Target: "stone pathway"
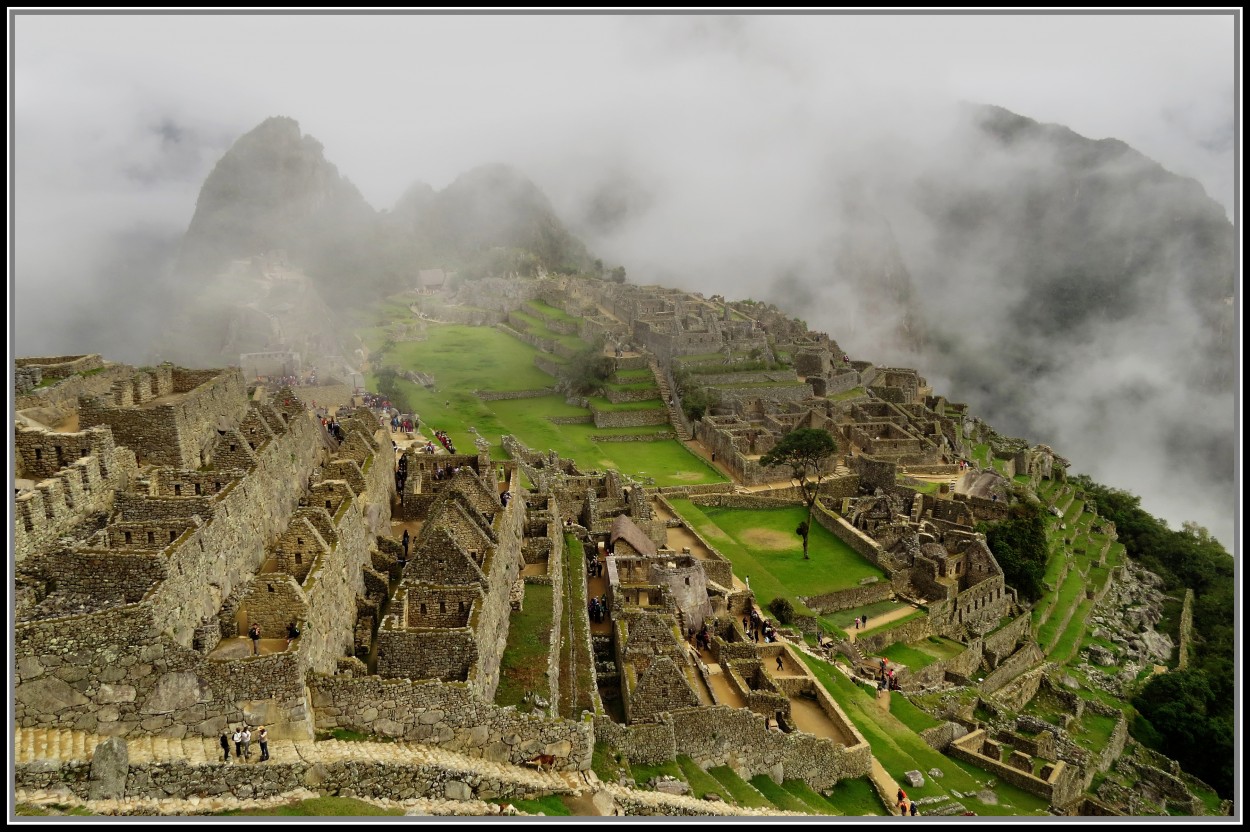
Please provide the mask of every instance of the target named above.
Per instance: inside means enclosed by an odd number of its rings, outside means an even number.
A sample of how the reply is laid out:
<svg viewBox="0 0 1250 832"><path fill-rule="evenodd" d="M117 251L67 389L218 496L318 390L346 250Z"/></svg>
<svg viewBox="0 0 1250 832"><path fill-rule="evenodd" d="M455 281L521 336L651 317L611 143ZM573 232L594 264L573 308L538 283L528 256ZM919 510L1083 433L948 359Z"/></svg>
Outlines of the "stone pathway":
<svg viewBox="0 0 1250 832"><path fill-rule="evenodd" d="M875 756L871 760L870 778L882 799L886 807L892 815L898 815L899 811L895 801L899 785L885 770Z"/></svg>
<svg viewBox="0 0 1250 832"><path fill-rule="evenodd" d="M269 747L271 761L277 763L296 761L325 764L351 760L375 761L395 765L426 766L437 767L458 777L488 777L531 790L563 792L582 789L583 782L576 772L541 772L530 768L473 757L437 747L409 743L360 742L296 740L270 740ZM129 760L132 765L181 762L190 765L259 765L259 746L253 738L251 761L238 762L231 747L231 762L223 763L219 737L187 737L181 738L143 736L127 740ZM96 734L73 730L16 728L14 739L14 764L28 764L44 760L56 762L89 762L97 744L106 738Z"/></svg>
<svg viewBox="0 0 1250 832"><path fill-rule="evenodd" d="M881 615L870 617L867 625L857 630L852 626L847 632L849 642L854 642L858 634L862 634L909 615L918 609L914 604L893 610Z"/></svg>

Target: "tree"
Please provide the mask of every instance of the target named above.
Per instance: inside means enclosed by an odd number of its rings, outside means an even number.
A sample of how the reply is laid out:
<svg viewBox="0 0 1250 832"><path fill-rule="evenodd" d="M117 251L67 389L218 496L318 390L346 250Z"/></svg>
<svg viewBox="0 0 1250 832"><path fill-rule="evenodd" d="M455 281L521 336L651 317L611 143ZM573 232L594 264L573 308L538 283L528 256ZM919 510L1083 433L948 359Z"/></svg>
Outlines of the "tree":
<svg viewBox="0 0 1250 832"><path fill-rule="evenodd" d="M612 375L614 368L614 361L603 354L605 341L600 337L595 343L584 348L570 358L565 368L566 377L572 392L579 395L589 395L599 391Z"/></svg>
<svg viewBox="0 0 1250 832"><path fill-rule="evenodd" d="M626 269L622 266L617 266L607 272L608 279L613 282L618 283L626 283Z"/></svg>
<svg viewBox="0 0 1250 832"><path fill-rule="evenodd" d="M814 428L799 428L783 436L780 442L759 459L762 466L789 466L799 483L807 509L807 520L795 530L803 539L803 558L809 559L809 540L812 516L821 481L829 472L829 461L839 452L834 438L827 430Z"/></svg>

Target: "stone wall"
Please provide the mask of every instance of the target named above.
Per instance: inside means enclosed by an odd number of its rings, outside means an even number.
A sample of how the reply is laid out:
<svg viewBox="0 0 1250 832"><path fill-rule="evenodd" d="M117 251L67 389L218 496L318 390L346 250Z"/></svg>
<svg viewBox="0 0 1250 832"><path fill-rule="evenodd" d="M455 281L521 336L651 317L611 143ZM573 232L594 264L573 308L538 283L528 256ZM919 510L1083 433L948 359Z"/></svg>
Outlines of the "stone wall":
<svg viewBox="0 0 1250 832"><path fill-rule="evenodd" d="M236 367L228 370L200 371L172 370L172 392L184 394L172 401L136 406L134 393L128 381L114 384L114 397L86 396L79 398L79 421L82 428L104 425L111 426L116 443L132 448L145 461L176 467L198 469L205 461L204 452L216 441L218 429L240 425L249 413L249 407L242 375ZM135 378L147 377L144 372Z"/></svg>
<svg viewBox="0 0 1250 832"><path fill-rule="evenodd" d="M885 629L869 631L857 637L856 643L863 653L878 653L894 643L917 641L935 634L931 616L925 615Z"/></svg>
<svg viewBox="0 0 1250 832"><path fill-rule="evenodd" d="M1034 642L1029 642L999 664L998 668L989 674L979 686L984 693L992 694L1022 673L1043 661L1045 657L1040 648Z"/></svg>
<svg viewBox="0 0 1250 832"><path fill-rule="evenodd" d="M128 449L115 447L108 428L98 428L75 434L64 434L70 437L90 437L89 455L78 455L37 485L35 489L17 496L14 505L14 560L20 562L32 553L51 546L62 536L91 516L108 512L114 504L116 492L127 487L137 471L134 453ZM17 427L14 438L20 443L24 441L32 459L36 440L30 436L33 432ZM54 444L50 450L53 460L56 456Z"/></svg>
<svg viewBox="0 0 1250 832"><path fill-rule="evenodd" d="M800 598L807 607L818 614L825 614L872 604L890 598L894 592L892 584L888 579L865 585L815 596L802 597Z"/></svg>
<svg viewBox="0 0 1250 832"><path fill-rule="evenodd" d="M265 723L275 738L312 736L298 650L233 660L213 660L177 643L153 628L150 601L95 613L19 624L15 633L15 723L27 727L55 727L97 732L111 737L138 734L213 736L234 722Z"/></svg>
<svg viewBox="0 0 1250 832"><path fill-rule="evenodd" d="M945 753L955 758L972 764L993 774L999 779L1028 792L1046 799L1056 806L1063 806L1076 797L1080 789L1079 772L1061 760L1042 771L1048 775L1044 778L1021 770L983 753L981 749L987 738L986 732L979 729L951 742Z"/></svg>
<svg viewBox="0 0 1250 832"><path fill-rule="evenodd" d="M350 678L315 676L310 683L318 731L344 728L369 734L440 746L472 756L516 764L525 763L541 753L556 756L556 769L577 771L589 769L594 742L593 722L554 719L538 714L520 714L515 707L500 708L471 694L467 685L380 679L376 677Z"/></svg>
<svg viewBox="0 0 1250 832"><path fill-rule="evenodd" d="M478 398L484 401L492 401L543 397L553 395L557 392L554 387L548 387L527 390L509 391L496 391L474 390L473 394Z"/></svg>
<svg viewBox="0 0 1250 832"><path fill-rule="evenodd" d="M813 513L813 519L870 562L884 569L890 575L890 571L883 562L880 547L872 538L855 528L839 515L830 511L818 502Z"/></svg>
<svg viewBox="0 0 1250 832"><path fill-rule="evenodd" d="M1015 649L1018 643L1027 636L1031 629L1031 614L1026 611L999 628L984 637L984 648L992 667L996 667L998 662L1010 655Z"/></svg>
<svg viewBox="0 0 1250 832"><path fill-rule="evenodd" d="M70 375L48 386L15 394L14 409L19 412L31 408L53 408L62 412L76 412L79 397L84 395L95 396L107 394L117 382L130 378L135 372L135 368L127 365L110 363L89 375ZM29 370L39 370L44 380L48 377L43 369L30 366Z"/></svg>
<svg viewBox="0 0 1250 832"><path fill-rule="evenodd" d="M595 426L599 428L634 427L657 425L665 425L669 423L668 410L662 407L640 410L619 410L609 411L596 409L592 405L591 409Z"/></svg>

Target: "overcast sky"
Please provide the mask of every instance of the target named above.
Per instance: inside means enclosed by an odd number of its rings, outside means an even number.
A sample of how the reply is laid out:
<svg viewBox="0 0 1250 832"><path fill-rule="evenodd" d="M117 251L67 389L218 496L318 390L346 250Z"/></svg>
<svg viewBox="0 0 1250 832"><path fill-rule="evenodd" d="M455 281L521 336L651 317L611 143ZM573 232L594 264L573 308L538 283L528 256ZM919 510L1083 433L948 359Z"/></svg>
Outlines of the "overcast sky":
<svg viewBox="0 0 1250 832"><path fill-rule="evenodd" d="M779 244L802 260L817 236L772 208L819 200L829 184L818 176L833 157L850 169L861 154L924 153L927 132L939 133L954 100L995 104L1039 121L1060 123L1087 137L1121 139L1175 173L1193 178L1233 216L1235 20L1229 15L798 15L794 16L20 15L10 18L15 68L12 85L15 223L13 288L18 353L62 351L67 305L109 295L111 275L145 269L144 253L165 252L191 219L199 186L234 139L271 115L293 116L375 208L388 208L417 179L441 188L475 165L498 161L514 164L541 186L576 230L587 200L605 188L650 211L651 222L588 239L592 249L640 276L713 292L727 268L739 270L728 283L748 295L756 270L775 270ZM880 136L891 131L907 140L885 150ZM770 245L750 248L751 234Z"/></svg>

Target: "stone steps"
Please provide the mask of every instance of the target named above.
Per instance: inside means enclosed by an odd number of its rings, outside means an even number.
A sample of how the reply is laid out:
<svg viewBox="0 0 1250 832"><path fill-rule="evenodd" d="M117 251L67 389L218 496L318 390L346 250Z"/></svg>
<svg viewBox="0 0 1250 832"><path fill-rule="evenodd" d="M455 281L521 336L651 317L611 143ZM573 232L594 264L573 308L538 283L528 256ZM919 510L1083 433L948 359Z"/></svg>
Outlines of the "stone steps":
<svg viewBox="0 0 1250 832"><path fill-rule="evenodd" d="M373 761L392 765L429 766L442 769L454 777L470 779L487 778L508 782L530 790L542 792L580 790L582 786L578 773L541 771L527 767L492 761L433 746L405 743L292 740L274 740L269 743L271 759L278 762L299 760L310 762ZM28 764L41 760L64 762L89 762L95 747L106 737L81 731L18 727L14 735L15 764ZM196 766L222 763L221 751L218 738L193 736L182 738L139 736L126 741L131 765L182 763ZM259 761L259 745L253 738L251 762ZM231 742L231 764L236 764L233 746Z"/></svg>

